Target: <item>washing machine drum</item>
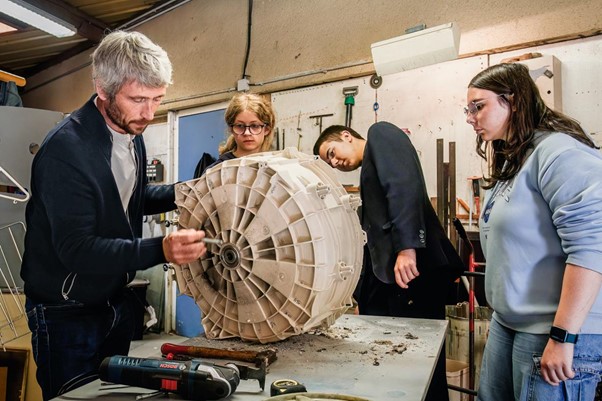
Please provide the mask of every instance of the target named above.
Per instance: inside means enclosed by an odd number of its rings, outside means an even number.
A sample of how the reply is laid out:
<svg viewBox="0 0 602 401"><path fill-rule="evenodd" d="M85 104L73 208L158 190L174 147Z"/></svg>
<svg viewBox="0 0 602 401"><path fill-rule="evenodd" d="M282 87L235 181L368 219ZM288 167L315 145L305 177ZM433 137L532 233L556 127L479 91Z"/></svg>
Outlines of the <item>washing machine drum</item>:
<svg viewBox="0 0 602 401"><path fill-rule="evenodd" d="M337 180L334 170L319 158L302 153L291 147L282 151L262 153L226 161L207 170L202 177L175 185L180 228L203 229L208 237L222 240L222 244L207 244L208 254L193 263L174 266L180 292L194 298L202 313L202 324L208 338L240 338L247 341L266 343L277 341L306 332L319 326L329 326L352 306L352 295L360 275L365 237L360 225L357 210L361 203L359 197L348 193Z"/></svg>

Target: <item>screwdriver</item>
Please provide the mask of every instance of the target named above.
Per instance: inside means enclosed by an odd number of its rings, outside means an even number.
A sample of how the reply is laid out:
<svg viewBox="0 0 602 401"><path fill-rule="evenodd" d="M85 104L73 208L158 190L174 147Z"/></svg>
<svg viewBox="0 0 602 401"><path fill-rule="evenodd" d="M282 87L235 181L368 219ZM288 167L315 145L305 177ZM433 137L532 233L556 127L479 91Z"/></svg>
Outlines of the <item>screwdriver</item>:
<svg viewBox="0 0 602 401"><path fill-rule="evenodd" d="M215 244L219 246L220 246L223 244L223 240L214 238L203 238L202 242L203 241L206 244Z"/></svg>

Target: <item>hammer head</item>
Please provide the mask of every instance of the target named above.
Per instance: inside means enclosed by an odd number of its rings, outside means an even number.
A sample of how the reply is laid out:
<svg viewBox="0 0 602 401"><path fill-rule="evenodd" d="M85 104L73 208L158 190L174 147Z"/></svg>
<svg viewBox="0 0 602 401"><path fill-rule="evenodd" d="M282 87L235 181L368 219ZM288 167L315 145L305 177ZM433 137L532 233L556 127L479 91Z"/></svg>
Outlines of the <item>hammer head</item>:
<svg viewBox="0 0 602 401"><path fill-rule="evenodd" d="M256 363L256 366L260 366L261 364L265 362L265 366L269 366L272 363L277 360L277 353L275 349L270 348L262 351L257 352L255 363Z"/></svg>
<svg viewBox="0 0 602 401"><path fill-rule="evenodd" d="M239 370L241 379L246 380L251 379L255 379L259 381L260 386L263 391L265 387L265 379L267 367L277 359L277 354L275 349L267 349L262 351L257 352L254 360L255 368L249 366L243 365L236 365Z"/></svg>
<svg viewBox="0 0 602 401"><path fill-rule="evenodd" d="M258 380L260 386L263 391L265 389L266 367L266 363L263 363L257 367L253 367L245 365L232 363L238 370L240 375L240 379L245 380L249 380L251 379Z"/></svg>

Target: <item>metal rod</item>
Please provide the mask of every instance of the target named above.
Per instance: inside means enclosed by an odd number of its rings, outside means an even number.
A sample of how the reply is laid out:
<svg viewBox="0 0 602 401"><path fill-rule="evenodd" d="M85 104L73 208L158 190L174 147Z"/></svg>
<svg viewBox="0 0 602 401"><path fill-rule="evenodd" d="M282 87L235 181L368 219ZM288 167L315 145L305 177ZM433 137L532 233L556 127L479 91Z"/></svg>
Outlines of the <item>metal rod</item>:
<svg viewBox="0 0 602 401"><path fill-rule="evenodd" d="M345 122L345 126L350 127L352 118L352 106L353 105L349 104L347 105L346 106L346 113Z"/></svg>
<svg viewBox="0 0 602 401"><path fill-rule="evenodd" d="M449 209L449 217L445 224L452 244L455 244L457 240L457 232L451 227L451 223L456 217L456 153L456 142L449 142L448 163L448 171L449 187L448 195L446 198Z"/></svg>
<svg viewBox="0 0 602 401"><path fill-rule="evenodd" d="M477 391L457 386L450 384L448 384L447 387L452 390L471 395L471 396L475 396L477 395Z"/></svg>
<svg viewBox="0 0 602 401"><path fill-rule="evenodd" d="M475 389L475 373L476 368L475 359L475 343L474 333L475 315L474 317L476 296L474 288L475 288L474 276L468 276L469 286L469 366L469 389ZM475 272L474 257L474 251L469 254L469 260L468 265L470 274ZM474 400L474 396L470 395L468 400L473 401Z"/></svg>
<svg viewBox="0 0 602 401"><path fill-rule="evenodd" d="M437 198L436 212L441 224L444 225L444 209L445 205L444 196L444 172L443 149L443 139L439 138L436 142L436 168L437 186L437 190L436 194Z"/></svg>
<svg viewBox="0 0 602 401"><path fill-rule="evenodd" d="M223 240L214 238L203 238L202 242L203 241L206 244L212 244L221 245L223 244Z"/></svg>

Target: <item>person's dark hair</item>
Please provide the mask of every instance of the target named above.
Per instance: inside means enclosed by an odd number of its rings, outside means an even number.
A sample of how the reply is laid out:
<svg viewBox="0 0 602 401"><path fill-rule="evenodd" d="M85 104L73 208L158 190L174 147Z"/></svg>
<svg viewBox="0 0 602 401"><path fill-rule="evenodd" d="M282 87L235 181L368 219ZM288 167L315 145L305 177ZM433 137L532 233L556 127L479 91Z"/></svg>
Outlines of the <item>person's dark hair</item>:
<svg viewBox="0 0 602 401"><path fill-rule="evenodd" d="M342 141L341 136L342 131L348 131L353 137L364 140L364 138L354 130L352 128L341 125L332 125L322 131L315 143L313 149L313 155L319 155L319 149L321 145L325 142L334 141Z"/></svg>
<svg viewBox="0 0 602 401"><path fill-rule="evenodd" d="M467 87L488 90L500 95L496 101L506 104L510 111L507 136L504 140L496 140L487 142L477 135L476 140L476 150L478 155L485 159L489 155L491 159L489 177L484 178L486 182L485 188L492 188L497 181L505 181L513 178L519 170L533 147L535 131L562 132L591 147L597 147L577 121L546 106L535 83L531 77L527 67L518 63L504 63L489 67L475 76Z"/></svg>

